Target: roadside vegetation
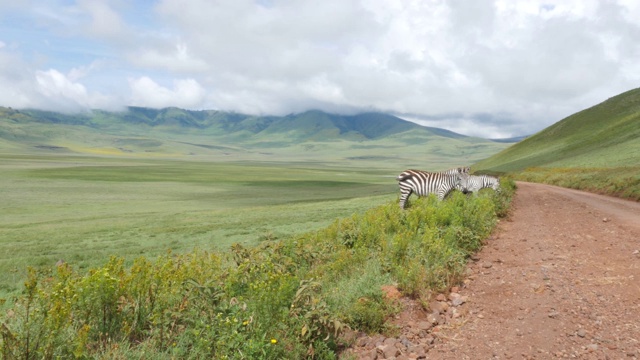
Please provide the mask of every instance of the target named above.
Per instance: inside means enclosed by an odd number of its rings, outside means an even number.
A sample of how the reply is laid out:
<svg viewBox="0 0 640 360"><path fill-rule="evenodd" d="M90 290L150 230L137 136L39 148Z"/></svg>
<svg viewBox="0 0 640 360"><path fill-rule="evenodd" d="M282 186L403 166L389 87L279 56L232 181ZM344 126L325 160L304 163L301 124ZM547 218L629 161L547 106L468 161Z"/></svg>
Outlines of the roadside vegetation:
<svg viewBox="0 0 640 360"><path fill-rule="evenodd" d="M640 201L640 167L619 167L615 168L529 168L512 176L517 180L532 182L543 183L581 190L633 200Z"/></svg>
<svg viewBox="0 0 640 360"><path fill-rule="evenodd" d="M325 227L304 233L273 239L265 237L256 245L233 244L225 249L196 250L180 253L168 251L159 257L138 257L129 265L117 255L99 266L79 270L72 261L29 270L21 292L2 315L0 352L5 359L101 358L170 359L228 358L233 359L332 359L343 344L340 335L347 328L369 332L391 331L384 320L397 309L385 300L380 286L387 284L395 285L406 295L425 300L432 294L461 280L468 256L478 250L501 216L505 216L516 185L509 178L503 180L500 194L486 189L477 196L466 196L456 191L441 203L432 196L413 200L406 211L399 210L397 198L337 220Z"/></svg>

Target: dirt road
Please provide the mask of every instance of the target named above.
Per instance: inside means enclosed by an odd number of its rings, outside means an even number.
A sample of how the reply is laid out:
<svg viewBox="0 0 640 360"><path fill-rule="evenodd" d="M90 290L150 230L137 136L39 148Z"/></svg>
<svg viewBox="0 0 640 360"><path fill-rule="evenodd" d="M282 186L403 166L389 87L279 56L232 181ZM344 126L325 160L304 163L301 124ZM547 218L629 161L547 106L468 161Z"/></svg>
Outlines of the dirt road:
<svg viewBox="0 0 640 360"><path fill-rule="evenodd" d="M430 311L422 311L420 306L404 298L406 310L395 319L401 333L393 338L363 337L357 339L353 350L359 359L543 359L566 358L593 359L640 359L640 203L633 202L541 184L518 183L518 191L513 201L510 219L502 220L483 249L470 261L467 280L449 293L439 295L432 303ZM390 352L390 345L398 349Z"/></svg>

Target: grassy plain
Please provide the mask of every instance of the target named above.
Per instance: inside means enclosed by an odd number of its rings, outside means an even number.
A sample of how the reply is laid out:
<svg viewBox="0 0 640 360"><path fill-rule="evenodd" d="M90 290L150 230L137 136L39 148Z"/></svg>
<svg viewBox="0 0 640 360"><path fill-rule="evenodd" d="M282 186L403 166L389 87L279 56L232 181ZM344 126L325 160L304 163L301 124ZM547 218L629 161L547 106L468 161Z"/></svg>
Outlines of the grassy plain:
<svg viewBox="0 0 640 360"><path fill-rule="evenodd" d="M28 266L51 267L61 259L80 269L102 265L112 255L124 258L128 263L142 255L152 258L170 250L177 253L200 249L206 250L228 248L233 242L249 245L326 227L337 218L346 217L396 198L397 187L393 178L397 171L383 168L336 167L322 163L208 162L145 158L123 158L52 155L0 155L0 214L0 298L15 293L21 288Z"/></svg>
<svg viewBox="0 0 640 360"><path fill-rule="evenodd" d="M0 352L5 358L186 359L337 359L339 350L347 343L339 335L348 327L356 331L375 332L392 332L385 322L397 309L384 298L381 285L393 284L404 294L418 298L427 303L434 291L441 291L459 282L465 272L468 256L478 250L497 222L496 216L504 216L515 187L509 178L501 182L502 192L487 191L471 197L456 191L443 202L433 196L411 200L407 210L401 210L395 199L335 221L323 228L278 240L266 240L255 246L234 245L227 251L191 251L180 254L168 254L152 259L137 257L131 265L125 265L123 258L113 257L100 266L80 271L72 263L28 272L23 291L8 310L0 313Z"/></svg>

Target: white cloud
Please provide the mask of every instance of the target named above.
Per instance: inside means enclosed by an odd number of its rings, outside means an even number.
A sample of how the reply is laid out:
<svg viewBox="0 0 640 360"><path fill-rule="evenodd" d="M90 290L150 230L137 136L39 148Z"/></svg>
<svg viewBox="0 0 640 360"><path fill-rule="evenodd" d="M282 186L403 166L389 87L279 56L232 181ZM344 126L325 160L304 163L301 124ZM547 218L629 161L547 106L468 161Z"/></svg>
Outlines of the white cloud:
<svg viewBox="0 0 640 360"><path fill-rule="evenodd" d="M27 106L29 103L29 95L32 91L29 86L28 76L31 75L20 66L21 62L19 58L12 54L3 52L0 47L0 105L16 107L18 108Z"/></svg>
<svg viewBox="0 0 640 360"><path fill-rule="evenodd" d="M319 100L317 101L333 104L344 104L346 100L343 93L342 88L328 78L326 74L319 74L308 81L303 82L299 87L303 95L303 96Z"/></svg>
<svg viewBox="0 0 640 360"><path fill-rule="evenodd" d="M184 79L174 81L173 88L169 89L158 84L148 77L143 77L135 79L130 79L129 84L132 95L130 105L146 107L161 107L174 106L188 108L196 108L201 105L206 93L202 86L195 79Z"/></svg>
<svg viewBox="0 0 640 360"><path fill-rule="evenodd" d="M88 31L95 36L107 38L119 38L127 35L126 32L130 31L121 17L118 12L111 7L108 1L78 0L77 3L77 11L84 15L88 15L91 20L88 24Z"/></svg>
<svg viewBox="0 0 640 360"><path fill-rule="evenodd" d="M69 111L75 111L98 108L110 110L121 108L121 101L109 96L93 91L89 91L84 85L77 81L79 69L72 69L69 76L55 69L41 70L35 70L23 61L21 57L11 53L3 53L0 48L0 105L21 108L38 108L50 110Z"/></svg>
<svg viewBox="0 0 640 360"><path fill-rule="evenodd" d="M179 43L177 44L167 44L169 48L143 48L130 53L128 57L131 63L137 66L154 69L160 69L182 73L204 73L208 68L206 62L193 56L185 44Z"/></svg>
<svg viewBox="0 0 640 360"><path fill-rule="evenodd" d="M35 75L36 87L36 92L42 96L32 99L41 107L51 109L59 109L63 111L72 111L92 109L114 109L118 108L113 99L107 96L94 92L90 92L81 83L72 81L67 75L63 74L56 70L52 69L45 71L36 71Z"/></svg>
<svg viewBox="0 0 640 360"><path fill-rule="evenodd" d="M34 21L13 23L14 27L0 28L0 102L13 107L22 104L54 106L56 102L89 106L117 102L122 105L204 108L279 115L316 108L332 111L380 110L403 115L468 134L493 133L516 135L534 132L571 114L640 84L640 7L636 1L561 0L481 0L465 2L374 0L291 0L275 1L235 0L160 0L155 3L108 0L98 2L86 0L45 2L33 0L29 6L3 5L2 21L16 14ZM16 25L32 37L21 40L17 35Z"/></svg>
<svg viewBox="0 0 640 360"><path fill-rule="evenodd" d="M36 72L36 81L38 85L38 90L46 97L54 98L55 97L84 100L87 98L87 92L84 86L78 83L75 83L69 80L66 76L55 70L52 69L47 71L40 71Z"/></svg>

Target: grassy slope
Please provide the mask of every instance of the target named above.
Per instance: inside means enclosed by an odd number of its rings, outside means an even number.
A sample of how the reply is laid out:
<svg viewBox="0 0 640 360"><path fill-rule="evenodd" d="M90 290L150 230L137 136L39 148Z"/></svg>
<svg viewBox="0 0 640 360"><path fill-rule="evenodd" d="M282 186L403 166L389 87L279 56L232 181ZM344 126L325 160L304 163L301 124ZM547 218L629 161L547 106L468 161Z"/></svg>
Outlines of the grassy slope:
<svg viewBox="0 0 640 360"><path fill-rule="evenodd" d="M640 89L635 89L616 96L600 104L570 116L534 135L508 148L493 156L474 165L474 169L501 172L519 171L532 167L568 167L573 168L638 166L640 157Z"/></svg>
<svg viewBox="0 0 640 360"><path fill-rule="evenodd" d="M611 98L602 103L568 117L530 137L472 166L475 171L515 174L517 180L540 182L616 196L640 201L640 89L635 89Z"/></svg>

